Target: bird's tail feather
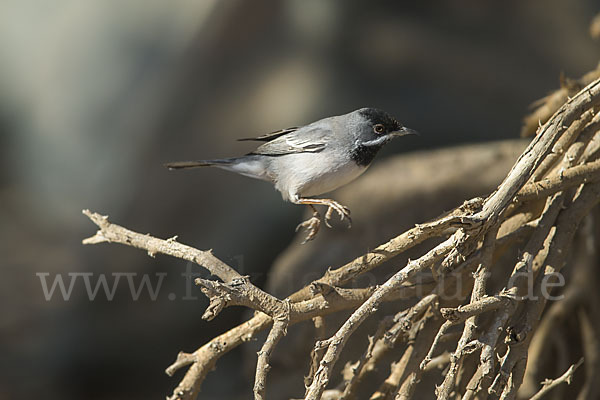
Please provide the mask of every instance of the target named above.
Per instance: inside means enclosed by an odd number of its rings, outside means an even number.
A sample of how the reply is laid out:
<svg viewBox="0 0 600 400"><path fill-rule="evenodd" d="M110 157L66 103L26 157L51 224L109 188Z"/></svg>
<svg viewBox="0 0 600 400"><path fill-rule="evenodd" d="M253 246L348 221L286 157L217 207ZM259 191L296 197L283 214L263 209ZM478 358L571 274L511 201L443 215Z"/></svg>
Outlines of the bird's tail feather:
<svg viewBox="0 0 600 400"><path fill-rule="evenodd" d="M200 160L175 162L166 163L163 165L171 170L180 169L186 169L203 167L208 166L225 166L233 164L238 158L228 158L226 159Z"/></svg>
<svg viewBox="0 0 600 400"><path fill-rule="evenodd" d="M266 172L266 167L263 160L260 156L250 155L245 156L221 159L206 160L188 161L163 164L170 169L188 169L208 166L212 166L233 172L256 179L269 180L269 178Z"/></svg>

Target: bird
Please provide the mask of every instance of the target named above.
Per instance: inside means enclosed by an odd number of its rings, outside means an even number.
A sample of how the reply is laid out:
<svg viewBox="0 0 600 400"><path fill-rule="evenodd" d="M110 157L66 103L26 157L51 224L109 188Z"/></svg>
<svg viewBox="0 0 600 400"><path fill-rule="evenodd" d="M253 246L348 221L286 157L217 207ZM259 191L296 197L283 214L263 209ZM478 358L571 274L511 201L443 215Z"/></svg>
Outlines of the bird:
<svg viewBox="0 0 600 400"><path fill-rule="evenodd" d="M256 137L237 139L241 141L251 141L264 142L251 152L239 157L165 163L164 166L172 170L206 167L215 167L272 183L281 194L284 200L299 205L307 205L312 211L312 217L296 226L296 230L305 229L306 235L303 244L315 238L321 226L321 216L315 206L327 206L324 223L328 228L334 212L338 214L341 221L346 220L349 228L352 222L349 208L332 199L317 197L347 184L363 174L371 164L379 150L393 139L401 136L417 134L417 132L404 126L386 112L376 108L362 108L343 115L334 116L322 119L304 126L284 129Z"/></svg>

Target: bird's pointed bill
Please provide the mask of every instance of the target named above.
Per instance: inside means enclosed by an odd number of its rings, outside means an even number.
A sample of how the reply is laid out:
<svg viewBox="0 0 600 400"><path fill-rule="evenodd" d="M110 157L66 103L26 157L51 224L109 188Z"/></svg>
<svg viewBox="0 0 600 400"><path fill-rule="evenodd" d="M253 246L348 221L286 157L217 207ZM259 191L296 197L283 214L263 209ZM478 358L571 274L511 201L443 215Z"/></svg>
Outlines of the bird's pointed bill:
<svg viewBox="0 0 600 400"><path fill-rule="evenodd" d="M392 136L397 137L411 135L415 135L420 136L419 132L416 131L409 128L403 127L399 130L391 133Z"/></svg>

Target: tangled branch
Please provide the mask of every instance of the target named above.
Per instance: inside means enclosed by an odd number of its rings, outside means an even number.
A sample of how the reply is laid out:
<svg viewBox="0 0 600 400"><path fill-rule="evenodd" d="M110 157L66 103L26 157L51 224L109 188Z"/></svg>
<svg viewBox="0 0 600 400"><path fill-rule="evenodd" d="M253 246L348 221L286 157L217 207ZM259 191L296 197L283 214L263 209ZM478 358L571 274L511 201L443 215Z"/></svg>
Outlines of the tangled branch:
<svg viewBox="0 0 600 400"><path fill-rule="evenodd" d="M561 105L537 131L536 135L498 188L485 199L474 198L442 217L414 227L367 253L336 269L329 270L320 278L285 299L279 299L257 287L209 251L201 251L177 242L176 238L164 240L131 231L108 221L107 217L83 210L99 229L93 237L84 240L85 244L112 242L143 249L151 256L160 253L197 263L219 280L197 279L196 283L211 301L202 318L208 320L215 318L224 307L241 306L258 311L252 318L211 340L192 353L181 353L166 372L170 375L187 366L187 372L169 399L195 399L206 376L223 355L270 327L267 338L258 354L254 388L254 399L265 399L270 359L280 340L296 323L312 319L322 325L322 317L345 310L353 311L333 336L316 341L311 355L306 360L311 366L306 382L305 399L335 398L354 399L366 376L375 370L392 347L403 343L403 354L389 369L389 374L370 399L414 398L422 374L439 374L439 386L434 392L439 399L485 397L489 395L503 399L515 399L521 383L532 381L526 371L530 346L548 303L547 287L556 281L558 274L567 264L567 256L582 222L588 218L592 227L600 223L592 209L600 200L600 119L596 113L600 100L600 78L560 98ZM348 341L362 323L376 312L384 302L399 304L398 300L412 300L412 307L398 309L396 314L383 319L369 340L362 358L345 366L339 381L332 373ZM429 239L437 239L437 244L419 258L411 260L380 286L352 289L343 287L356 278ZM493 290L490 281L492 272L501 274L497 267L498 259L511 248L523 249L513 261L512 273L503 275L504 285L500 290ZM447 306L441 293L459 280L465 283L465 304ZM535 396L539 397L563 381L571 381L577 363L561 377L545 385ZM432 279L415 285L413 278L419 274L429 274ZM596 327L587 323L587 337L597 337ZM587 361L591 350L582 349ZM579 299L572 307L579 307L584 300Z"/></svg>

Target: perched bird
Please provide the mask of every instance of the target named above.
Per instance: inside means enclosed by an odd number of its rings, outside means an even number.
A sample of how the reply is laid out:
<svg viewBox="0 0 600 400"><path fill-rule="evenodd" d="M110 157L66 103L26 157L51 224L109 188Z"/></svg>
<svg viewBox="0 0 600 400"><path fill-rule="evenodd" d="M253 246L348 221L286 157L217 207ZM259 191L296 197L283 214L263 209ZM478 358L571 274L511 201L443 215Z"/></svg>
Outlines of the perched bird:
<svg viewBox="0 0 600 400"><path fill-rule="evenodd" d="M212 166L254 178L271 182L282 195L284 200L297 204L309 205L314 215L309 219L299 224L295 231L306 227L307 233L304 243L315 237L320 227L321 217L314 205L323 205L328 207L325 217L325 224L329 227L333 212L337 213L341 220L345 219L351 224L350 209L331 199L311 198L331 191L352 181L366 170L380 149L393 138L417 133L404 126L385 112L374 108L363 108L344 115L329 117L304 126L285 129L254 138L239 139L265 142L252 152L240 157L220 159L177 162L164 164L170 169L179 169Z"/></svg>

